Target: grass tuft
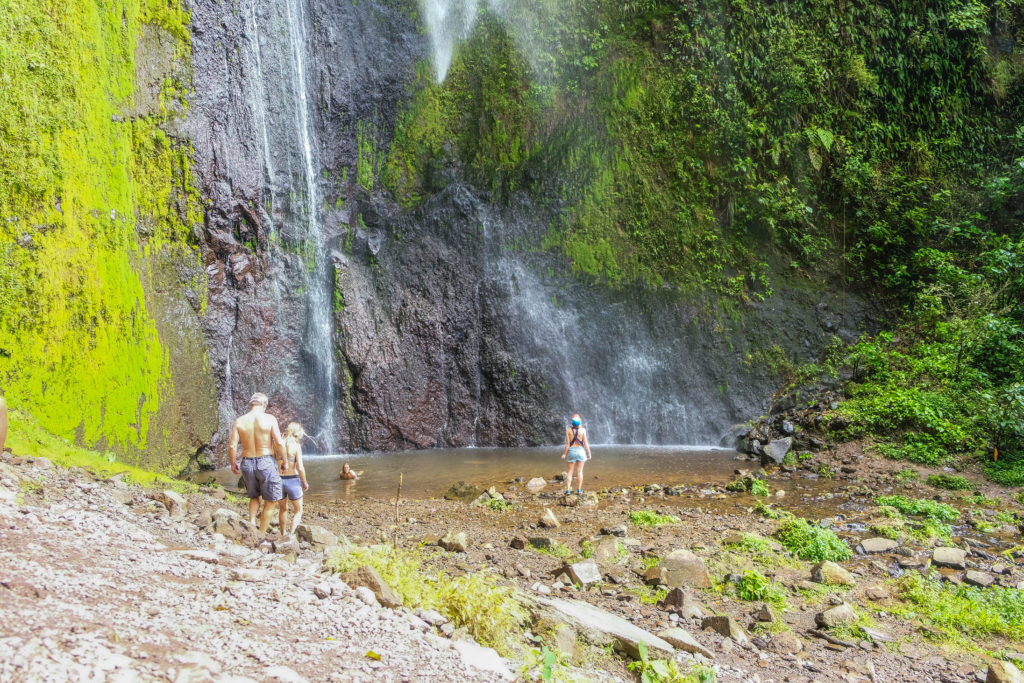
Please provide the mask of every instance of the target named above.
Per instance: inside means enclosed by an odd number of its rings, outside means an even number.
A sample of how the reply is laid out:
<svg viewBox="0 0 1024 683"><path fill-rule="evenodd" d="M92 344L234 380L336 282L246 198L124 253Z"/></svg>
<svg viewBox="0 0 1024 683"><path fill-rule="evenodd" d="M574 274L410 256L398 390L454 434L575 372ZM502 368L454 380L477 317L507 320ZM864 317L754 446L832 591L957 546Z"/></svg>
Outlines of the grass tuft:
<svg viewBox="0 0 1024 683"><path fill-rule="evenodd" d="M655 527L670 524L675 524L680 522L679 518L672 515L661 514L651 511L641 510L643 511L633 511L629 513L629 518L631 523L637 526L646 527Z"/></svg>
<svg viewBox="0 0 1024 683"><path fill-rule="evenodd" d="M808 561L819 561L823 560L840 561L848 559L851 554L850 548L831 530L809 522L805 519L796 518L785 522L780 526L776 534L781 543L789 550L793 552L801 559Z"/></svg>

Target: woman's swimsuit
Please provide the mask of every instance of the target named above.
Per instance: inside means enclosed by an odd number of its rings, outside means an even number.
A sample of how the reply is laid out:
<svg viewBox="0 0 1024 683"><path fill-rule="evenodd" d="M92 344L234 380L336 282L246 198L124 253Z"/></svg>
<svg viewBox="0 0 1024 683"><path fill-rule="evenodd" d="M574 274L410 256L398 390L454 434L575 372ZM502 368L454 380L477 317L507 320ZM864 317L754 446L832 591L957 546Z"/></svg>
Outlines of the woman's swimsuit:
<svg viewBox="0 0 1024 683"><path fill-rule="evenodd" d="M583 441L579 435L579 428L573 427L572 432L573 436L570 442L570 447L568 453L567 462L582 462L587 459Z"/></svg>

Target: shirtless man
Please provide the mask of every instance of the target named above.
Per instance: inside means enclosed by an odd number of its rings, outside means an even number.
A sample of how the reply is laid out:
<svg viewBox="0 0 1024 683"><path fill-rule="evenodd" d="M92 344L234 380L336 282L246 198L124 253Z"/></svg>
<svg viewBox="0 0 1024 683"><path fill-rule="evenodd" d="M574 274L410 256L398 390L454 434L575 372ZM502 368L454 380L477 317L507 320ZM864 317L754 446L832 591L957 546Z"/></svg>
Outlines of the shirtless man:
<svg viewBox="0 0 1024 683"><path fill-rule="evenodd" d="M237 418L232 429L228 450L232 473L242 475L249 500L249 522L255 525L261 497L266 504L260 519L259 531L264 534L269 526L271 511L280 510L279 505L270 505L283 499L282 483L277 463L285 457L285 446L277 419L266 413L268 398L264 393L254 393L250 400L248 413ZM236 459L236 448L240 440L242 445L241 467ZM275 452L280 456L275 458Z"/></svg>

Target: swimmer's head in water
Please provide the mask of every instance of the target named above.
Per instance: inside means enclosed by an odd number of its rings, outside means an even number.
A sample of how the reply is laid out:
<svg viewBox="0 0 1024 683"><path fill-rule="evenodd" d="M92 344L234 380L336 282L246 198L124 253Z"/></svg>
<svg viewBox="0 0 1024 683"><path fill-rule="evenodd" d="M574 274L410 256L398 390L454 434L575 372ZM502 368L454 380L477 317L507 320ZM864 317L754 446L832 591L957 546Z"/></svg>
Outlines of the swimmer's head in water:
<svg viewBox="0 0 1024 683"><path fill-rule="evenodd" d="M263 407L267 407L269 401L267 396L262 393L258 392L253 394L249 401L250 406L258 405Z"/></svg>
<svg viewBox="0 0 1024 683"><path fill-rule="evenodd" d="M290 422L286 428L283 436L286 438L294 438L301 441L306 435L301 424L294 422Z"/></svg>
<svg viewBox="0 0 1024 683"><path fill-rule="evenodd" d="M580 414L574 414L572 417L571 422L573 426L579 427L581 424L581 419L579 415Z"/></svg>
<svg viewBox="0 0 1024 683"><path fill-rule="evenodd" d="M348 463L344 463L346 464L343 464L343 468L342 471L344 472L348 472L350 471L350 467Z"/></svg>

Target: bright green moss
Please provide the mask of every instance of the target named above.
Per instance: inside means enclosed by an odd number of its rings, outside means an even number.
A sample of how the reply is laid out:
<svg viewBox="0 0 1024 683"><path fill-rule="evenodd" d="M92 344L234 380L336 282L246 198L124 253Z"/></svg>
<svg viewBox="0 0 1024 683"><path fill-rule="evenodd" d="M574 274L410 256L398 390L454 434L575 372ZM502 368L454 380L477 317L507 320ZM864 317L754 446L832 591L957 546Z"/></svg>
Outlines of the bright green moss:
<svg viewBox="0 0 1024 683"><path fill-rule="evenodd" d="M171 388L167 351L161 346L136 268L166 248L194 252L187 244L188 224L198 219L201 213L188 166L188 150L177 148L156 125L169 111L128 115L134 103L136 46L143 21L153 22L177 37L176 57L188 59L188 15L175 0L118 1L76 0L60 3L8 0L0 18L0 142L0 374L10 404L32 414L44 428L61 437L116 450L145 449L150 420Z"/></svg>

